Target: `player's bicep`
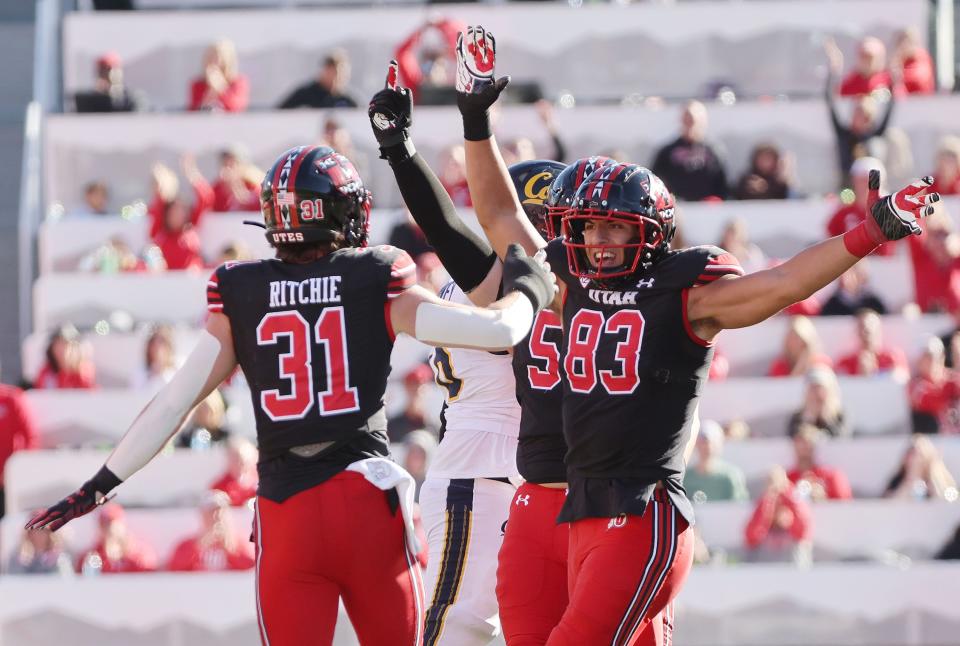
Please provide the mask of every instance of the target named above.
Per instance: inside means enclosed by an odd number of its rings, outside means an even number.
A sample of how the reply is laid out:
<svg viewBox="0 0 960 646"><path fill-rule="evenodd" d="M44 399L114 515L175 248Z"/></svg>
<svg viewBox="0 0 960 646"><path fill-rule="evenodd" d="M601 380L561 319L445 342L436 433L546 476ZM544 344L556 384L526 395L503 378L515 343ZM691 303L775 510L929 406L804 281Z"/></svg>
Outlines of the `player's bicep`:
<svg viewBox="0 0 960 646"><path fill-rule="evenodd" d="M769 318L791 303L788 299L778 298L781 282L777 275L777 267L743 276L729 274L711 283L690 289L687 298L687 316L699 336L710 341L720 330L747 327Z"/></svg>

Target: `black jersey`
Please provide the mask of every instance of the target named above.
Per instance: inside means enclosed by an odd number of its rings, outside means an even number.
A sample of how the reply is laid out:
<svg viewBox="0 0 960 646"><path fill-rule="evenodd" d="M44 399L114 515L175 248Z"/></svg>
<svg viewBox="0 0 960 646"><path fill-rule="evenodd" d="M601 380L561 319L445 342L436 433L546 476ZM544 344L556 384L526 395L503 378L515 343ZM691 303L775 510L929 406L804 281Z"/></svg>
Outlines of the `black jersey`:
<svg viewBox="0 0 960 646"><path fill-rule="evenodd" d="M416 267L404 250L382 246L363 249L342 249L316 261L304 264L285 263L277 259L224 264L214 272L208 285L208 309L225 314L230 320L235 353L250 388L255 413L260 459L260 494L279 501L330 477L358 458L388 455L384 401L394 336L389 316L389 301L416 283ZM298 458L289 448L334 441L333 446L312 458Z"/></svg>
<svg viewBox="0 0 960 646"><path fill-rule="evenodd" d="M517 462L518 470L525 480L532 483L565 482L567 477L564 459L567 448L563 435L562 420L562 357L563 337L560 319L551 310L543 310L538 315L528 336L514 348L513 363L517 397L521 407L521 417L518 442Z"/></svg>
<svg viewBox="0 0 960 646"><path fill-rule="evenodd" d="M548 261L559 279L567 285L563 311L564 333L564 371L563 428L569 449L566 457L569 491L560 519L570 521L588 517L613 517L622 513L642 514L657 482L662 482L680 512L692 523L694 513L681 485L685 467L683 455L694 422L701 388L706 380L713 351L712 345L695 336L686 316L687 290L729 274L743 274L737 259L717 247L703 246L668 252L651 267L634 275L628 282L622 279L605 289L570 274L562 240L555 240L548 245Z"/></svg>

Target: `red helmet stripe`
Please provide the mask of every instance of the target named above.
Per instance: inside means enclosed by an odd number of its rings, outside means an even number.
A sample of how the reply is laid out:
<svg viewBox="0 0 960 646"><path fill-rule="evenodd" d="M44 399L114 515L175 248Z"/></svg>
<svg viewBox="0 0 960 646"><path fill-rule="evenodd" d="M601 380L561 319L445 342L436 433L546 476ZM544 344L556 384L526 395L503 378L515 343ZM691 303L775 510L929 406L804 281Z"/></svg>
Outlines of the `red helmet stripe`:
<svg viewBox="0 0 960 646"><path fill-rule="evenodd" d="M606 200L608 197L614 181L628 166L624 164L618 164L606 179L606 183L601 193L601 200Z"/></svg>
<svg viewBox="0 0 960 646"><path fill-rule="evenodd" d="M294 161L289 174L287 190L294 198L294 203L290 206L291 222L291 227L296 227L300 225L299 212L299 202L296 201L296 178L301 165L305 158L311 154L318 146L309 146L304 148Z"/></svg>
<svg viewBox="0 0 960 646"><path fill-rule="evenodd" d="M284 164L279 162L275 164L276 167L274 175L271 181L271 190L273 194L273 200L272 198L274 213L274 226L281 228L282 222L281 206L276 198L277 194L277 188Z"/></svg>

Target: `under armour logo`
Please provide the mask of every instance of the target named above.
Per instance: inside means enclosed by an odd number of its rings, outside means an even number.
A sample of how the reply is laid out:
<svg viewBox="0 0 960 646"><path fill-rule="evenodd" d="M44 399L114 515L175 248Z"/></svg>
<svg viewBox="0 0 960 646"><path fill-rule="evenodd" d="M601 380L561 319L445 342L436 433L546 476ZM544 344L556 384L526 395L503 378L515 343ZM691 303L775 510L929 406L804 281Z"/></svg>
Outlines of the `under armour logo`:
<svg viewBox="0 0 960 646"><path fill-rule="evenodd" d="M621 528L625 526L627 522L627 518L626 514L621 514L616 517L610 519L607 529L617 528Z"/></svg>
<svg viewBox="0 0 960 646"><path fill-rule="evenodd" d="M586 288L590 283L591 279L583 277L582 276L579 280L582 287Z"/></svg>
<svg viewBox="0 0 960 646"><path fill-rule="evenodd" d="M639 288L653 288L655 279L653 278L648 279L642 279L637 282L636 285Z"/></svg>
<svg viewBox="0 0 960 646"><path fill-rule="evenodd" d="M529 502L530 494L524 495L518 495L516 499L516 504L518 507L521 503L525 506L529 506Z"/></svg>

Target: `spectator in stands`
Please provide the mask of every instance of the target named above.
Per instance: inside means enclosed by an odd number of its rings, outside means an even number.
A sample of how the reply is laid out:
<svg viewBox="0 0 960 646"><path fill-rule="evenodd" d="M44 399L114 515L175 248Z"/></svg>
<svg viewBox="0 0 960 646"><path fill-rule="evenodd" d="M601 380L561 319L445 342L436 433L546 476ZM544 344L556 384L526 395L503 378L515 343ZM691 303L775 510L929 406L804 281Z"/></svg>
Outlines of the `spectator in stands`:
<svg viewBox="0 0 960 646"><path fill-rule="evenodd" d="M235 528L230 511L230 502L228 496L221 491L210 491L200 507L201 517L201 530L198 534L183 541L177 545L166 569L172 571L200 571L211 572L233 570L244 570L252 568L255 562L253 545L249 540L245 540Z"/></svg>
<svg viewBox="0 0 960 646"><path fill-rule="evenodd" d="M924 234L917 236L909 236L908 242L914 273L914 292L917 305L924 313L949 312L960 310L960 239L952 220L943 207L920 222Z"/></svg>
<svg viewBox="0 0 960 646"><path fill-rule="evenodd" d="M185 154L181 160L182 171L194 190L194 203L190 207L179 195L179 181L174 173L162 163L156 163L152 169L154 196L148 209L148 214L151 219L150 238L160 249L169 270L200 269L204 267L199 237L196 230L204 214L209 211L214 202L214 192L197 168L193 155Z"/></svg>
<svg viewBox="0 0 960 646"><path fill-rule="evenodd" d="M888 373L904 383L909 379L909 366L904 352L898 347L884 347L882 339L882 320L876 311L864 309L857 312L856 317L857 335L860 349L839 359L836 364L837 372L841 374L863 376L871 376Z"/></svg>
<svg viewBox="0 0 960 646"><path fill-rule="evenodd" d="M256 494L258 481L257 465L258 453L256 448L248 439L241 437L232 437L227 442L227 471L211 485L209 489L220 491L226 494L232 506L245 506Z"/></svg>
<svg viewBox="0 0 960 646"><path fill-rule="evenodd" d="M27 399L21 389L15 386L0 383L0 519L5 515L5 500L4 471L7 460L17 451L34 449L38 447L38 436L35 428L34 421Z"/></svg>
<svg viewBox="0 0 960 646"><path fill-rule="evenodd" d="M246 150L241 145L234 145L220 152L220 166L217 179L212 185L213 195L212 210L216 212L245 211L260 211L259 194L260 185L264 178L264 172L248 161Z"/></svg>
<svg viewBox="0 0 960 646"><path fill-rule="evenodd" d="M693 501L697 503L730 500L742 501L749 498L743 473L741 469L721 459L724 443L724 433L722 427L714 420L703 420L695 445L697 461L686 470L683 483L686 491Z"/></svg>
<svg viewBox="0 0 960 646"><path fill-rule="evenodd" d="M807 316L795 316L790 319L789 327L784 338L782 354L772 362L768 371L768 376L773 377L798 376L807 374L809 370L817 366L832 367L832 360L820 350L820 340L813 322Z"/></svg>
<svg viewBox="0 0 960 646"><path fill-rule="evenodd" d="M873 139L883 137L888 127L894 104L893 95L888 101L881 116L875 97L867 95L859 97L856 101L852 118L849 124L841 122L834 92L834 82L842 70L843 58L832 39L825 44L828 60L828 72L826 82L825 95L837 141L839 169L843 176L842 185L848 185L847 174L855 159L871 154L871 143Z"/></svg>
<svg viewBox="0 0 960 646"><path fill-rule="evenodd" d="M178 446L198 450L210 449L211 445L226 442L230 436L230 432L226 425L226 406L222 395L215 388L195 409L185 425L185 429L179 435L177 441Z"/></svg>
<svg viewBox="0 0 960 646"><path fill-rule="evenodd" d="M249 261L254 259L254 254L245 242L238 240L226 243L221 250L214 264L216 266L229 262L240 262Z"/></svg>
<svg viewBox="0 0 960 646"><path fill-rule="evenodd" d="M800 494L813 501L852 499L852 494L850 484L845 474L841 470L818 463L816 456L816 446L824 436L818 428L802 423L793 438L793 446L795 458L794 467L787 472L788 478Z"/></svg>
<svg viewBox="0 0 960 646"><path fill-rule="evenodd" d="M158 326L148 337L145 347L144 367L134 380L134 387L152 392L156 392L171 379L176 370L176 354L172 329L167 326Z"/></svg>
<svg viewBox="0 0 960 646"><path fill-rule="evenodd" d="M308 108L336 108L341 107L352 108L357 107L357 103L347 92L351 71L349 58L346 51L342 49L334 49L322 59L319 72L316 78L298 87L277 106L281 109Z"/></svg>
<svg viewBox="0 0 960 646"><path fill-rule="evenodd" d="M34 382L34 389L88 389L95 388L95 366L88 356L91 351L89 345L81 343L78 331L70 324L59 327L50 338L46 351L46 361L40 370Z"/></svg>
<svg viewBox="0 0 960 646"><path fill-rule="evenodd" d="M902 80L903 87L908 94L932 94L935 90L935 78L933 62L929 53L920 44L920 39L917 30L913 27L897 31L894 38L894 48L890 68L894 70L893 77L899 76Z"/></svg>
<svg viewBox="0 0 960 646"><path fill-rule="evenodd" d="M415 101L422 104L452 103L456 100L453 89L456 71L456 45L459 33L467 27L461 22L445 18L433 18L422 25L398 46L394 56L398 63L399 79L401 85L412 90Z"/></svg>
<svg viewBox="0 0 960 646"><path fill-rule="evenodd" d="M868 36L861 40L858 46L856 67L842 80L839 90L841 96L857 96L869 94L879 89L885 89L899 93L902 92L902 88L886 66L886 48L882 41L876 37ZM825 44L831 61L831 67L839 59L838 69L842 69L843 63L842 55L832 39L828 39Z"/></svg>
<svg viewBox="0 0 960 646"><path fill-rule="evenodd" d="M138 256L121 236L117 235L110 238L91 252L81 258L76 265L79 271L110 274L131 272L160 271L167 269L161 253L154 254L151 250L157 250L153 245L149 246L142 256Z"/></svg>
<svg viewBox="0 0 960 646"><path fill-rule="evenodd" d="M766 142L756 145L751 155L751 162L750 167L741 177L735 191L735 197L740 200L759 199L786 199L792 195L791 179L788 173L788 164L778 148L773 143Z"/></svg>
<svg viewBox="0 0 960 646"><path fill-rule="evenodd" d="M933 434L957 427L957 404L960 397L960 375L945 366L945 351L942 341L935 337L930 337L917 363L916 374L909 384L908 391L911 409L912 426L915 433Z"/></svg>
<svg viewBox="0 0 960 646"><path fill-rule="evenodd" d="M230 39L222 39L208 46L203 59L203 74L191 81L188 110L195 111L201 110L210 111L242 112L247 109L249 98L249 84L246 76L239 73L236 47Z"/></svg>
<svg viewBox="0 0 960 646"><path fill-rule="evenodd" d="M118 503L106 503L101 509L98 517L99 535L94 546L77 560L76 568L79 573L90 574L152 571L156 569L156 557L151 548L132 535L128 529L124 510Z"/></svg>
<svg viewBox="0 0 960 646"><path fill-rule="evenodd" d="M143 109L145 102L141 93L130 90L124 83L122 60L116 52L107 52L97 59L95 65L95 80L93 89L79 92L74 97L76 111L80 113L111 112L127 112Z"/></svg>
<svg viewBox="0 0 960 646"><path fill-rule="evenodd" d="M766 488L745 528L745 540L748 551L746 557L749 562L791 562L797 565L807 564L811 561L813 521L811 508L798 495L782 467L776 466L771 469Z"/></svg>
<svg viewBox="0 0 960 646"><path fill-rule="evenodd" d="M935 181L929 191L935 191L943 195L960 195L960 136L948 135L941 140L937 155L935 170L933 174Z"/></svg>
<svg viewBox="0 0 960 646"><path fill-rule="evenodd" d="M419 364L408 372L404 378L404 387L406 395L406 403L402 414L389 418L387 427L390 441L395 443L403 441L407 434L417 429L428 429L436 435L437 429L426 411L427 399L434 377L432 370L425 364Z"/></svg>
<svg viewBox="0 0 960 646"><path fill-rule="evenodd" d="M425 236L420 228L413 219L409 211L406 211L406 217L401 219L391 230L389 237L388 244L403 250L407 252L411 257L415 258L426 252L432 252L432 248L427 242Z"/></svg>
<svg viewBox="0 0 960 646"><path fill-rule="evenodd" d="M821 310L820 315L825 316L831 316L852 315L862 309L869 309L881 314L887 314L887 308L878 295L869 288L868 277L868 265L866 260L862 260L854 265L837 280L837 288Z"/></svg>
<svg viewBox="0 0 960 646"><path fill-rule="evenodd" d="M730 368L729 360L721 348L716 347L710 365L708 376L708 380L713 381L723 381L729 376Z"/></svg>
<svg viewBox="0 0 960 646"><path fill-rule="evenodd" d="M426 476L432 454L436 448L437 444L436 436L430 432L423 429L412 431L404 437L403 443L406 450L403 466L413 477L416 485L416 499L419 500L419 493Z"/></svg>
<svg viewBox="0 0 960 646"><path fill-rule="evenodd" d="M55 533L48 529L39 530L23 530L18 548L11 556L6 570L7 574L58 574L62 576L72 576L74 571L70 556L64 548L63 533Z"/></svg>
<svg viewBox="0 0 960 646"><path fill-rule="evenodd" d="M463 145L451 145L440 152L440 168L439 179L444 188L450 196L455 205L463 207L472 207L472 202L466 178L465 161L465 151Z"/></svg>
<svg viewBox="0 0 960 646"><path fill-rule="evenodd" d="M762 250L750 241L748 228L746 220L740 217L734 217L729 220L724 228L718 245L738 259L745 272L750 273L768 268L768 261Z"/></svg>
<svg viewBox="0 0 960 646"><path fill-rule="evenodd" d="M811 425L832 437L847 436L850 432L845 420L837 377L829 367L821 365L813 368L807 373L803 407L791 416L788 426L788 436L793 437L803 425Z"/></svg>
<svg viewBox="0 0 960 646"><path fill-rule="evenodd" d="M107 215L109 212L109 190L107 186L103 181L97 180L87 183L84 187L84 197L83 204L71 211L70 215L91 216Z"/></svg>
<svg viewBox="0 0 960 646"><path fill-rule="evenodd" d="M947 468L939 451L926 435L914 435L898 469L889 482L883 497L901 499L933 499L953 502L957 500L958 494L955 480Z"/></svg>
<svg viewBox="0 0 960 646"><path fill-rule="evenodd" d="M696 101L689 101L682 112L680 137L658 151L653 162L652 170L662 179L678 199L692 201L711 199L727 199L728 191L725 166L720 156L712 146L706 142L707 120L707 110L703 103Z"/></svg>
<svg viewBox="0 0 960 646"><path fill-rule="evenodd" d="M878 159L871 157L861 157L852 163L850 170L850 180L853 186L854 199L851 203L841 206L830 218L827 224L827 236L832 237L841 235L860 224L867 216L869 193L869 173L873 170L879 170L882 178L885 172L883 165ZM895 253L897 248L894 244L877 249L877 255L891 255Z"/></svg>
<svg viewBox="0 0 960 646"><path fill-rule="evenodd" d="M501 147L504 160L508 166L524 161L538 159L550 159L563 162L567 154L566 148L555 121L555 113L553 103L544 99L538 99L535 104L538 116L552 144L552 150L541 154L530 139L526 137L518 137L504 142Z"/></svg>

